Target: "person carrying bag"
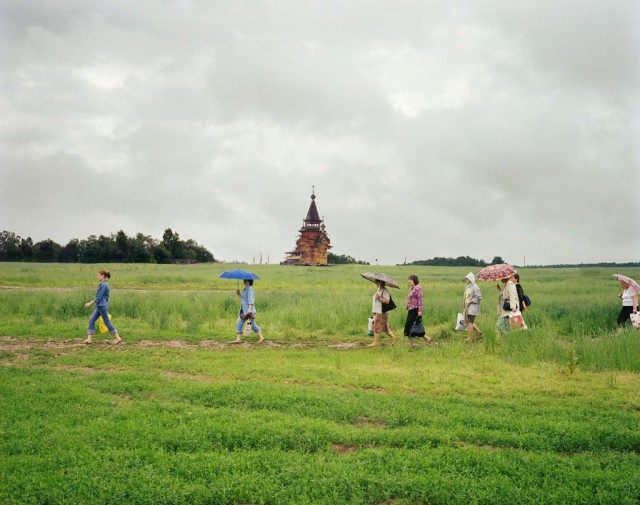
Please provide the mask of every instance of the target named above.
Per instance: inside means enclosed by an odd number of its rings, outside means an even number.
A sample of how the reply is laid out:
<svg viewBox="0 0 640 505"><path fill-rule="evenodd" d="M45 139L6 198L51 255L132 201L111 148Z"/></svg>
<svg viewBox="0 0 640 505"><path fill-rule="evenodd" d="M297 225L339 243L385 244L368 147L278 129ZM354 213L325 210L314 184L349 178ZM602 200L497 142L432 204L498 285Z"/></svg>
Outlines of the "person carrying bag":
<svg viewBox="0 0 640 505"><path fill-rule="evenodd" d="M428 344L431 340L426 334L425 328L422 323L423 307L423 290L419 283L418 275L409 275L408 280L410 290L407 297L407 317L404 329L404 335L409 338L410 345L413 345L413 338L423 338Z"/></svg>
<svg viewBox="0 0 640 505"><path fill-rule="evenodd" d="M377 292L373 295L372 306L372 312L374 320L373 327L374 340L368 347L375 347L379 345L379 341L380 333L384 333L391 337L393 346L396 342L397 338L393 333L388 320L388 312L396 308L392 300L389 292L385 287L385 281L376 280Z"/></svg>

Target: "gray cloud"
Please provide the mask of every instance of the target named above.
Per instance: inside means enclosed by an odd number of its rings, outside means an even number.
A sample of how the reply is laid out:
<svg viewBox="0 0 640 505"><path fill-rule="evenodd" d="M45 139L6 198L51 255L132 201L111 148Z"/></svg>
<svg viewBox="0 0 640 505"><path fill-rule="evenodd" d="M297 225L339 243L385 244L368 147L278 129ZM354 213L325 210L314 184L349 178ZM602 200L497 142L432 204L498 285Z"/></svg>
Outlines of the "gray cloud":
<svg viewBox="0 0 640 505"><path fill-rule="evenodd" d="M526 256L528 263L638 260L637 218L640 210L639 129L639 8L635 1L484 2L251 2L70 2L7 1L0 6L1 32L0 214L3 228L39 240L50 237L60 242L121 229L160 237L166 226L209 247L218 258L248 260L261 254L275 262L292 248L314 184L319 210L324 217L336 252L384 264L440 256L469 255L489 260L496 254L516 263Z"/></svg>

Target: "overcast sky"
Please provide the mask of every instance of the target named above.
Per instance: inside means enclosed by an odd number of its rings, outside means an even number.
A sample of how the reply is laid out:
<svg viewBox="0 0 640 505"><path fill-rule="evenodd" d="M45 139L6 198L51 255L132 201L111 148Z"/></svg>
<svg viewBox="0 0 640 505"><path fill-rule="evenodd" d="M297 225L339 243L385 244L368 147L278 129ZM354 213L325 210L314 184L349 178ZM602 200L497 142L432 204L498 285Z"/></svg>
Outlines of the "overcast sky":
<svg viewBox="0 0 640 505"><path fill-rule="evenodd" d="M125 231L129 236L140 232L160 239L166 227L207 247L217 259L278 262L293 248L315 184L318 210L325 221L334 252L381 264L466 255L490 261L496 254L514 264L537 264L640 260L640 3L636 0L300 1L0 0L0 228L37 241L50 238L64 245L70 239Z"/></svg>

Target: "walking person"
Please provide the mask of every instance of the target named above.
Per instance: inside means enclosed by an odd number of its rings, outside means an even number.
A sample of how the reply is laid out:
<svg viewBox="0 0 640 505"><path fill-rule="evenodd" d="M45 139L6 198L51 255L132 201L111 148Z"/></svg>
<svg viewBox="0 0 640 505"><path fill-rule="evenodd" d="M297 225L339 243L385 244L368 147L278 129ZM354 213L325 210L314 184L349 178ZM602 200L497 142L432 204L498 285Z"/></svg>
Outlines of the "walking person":
<svg viewBox="0 0 640 505"><path fill-rule="evenodd" d="M422 323L423 307L423 290L419 283L418 275L410 275L408 278L410 290L407 297L407 317L404 329L404 336L409 337L410 344L413 345L412 337L420 337L424 339L426 343L431 342L431 338L426 335L426 333L421 335L411 334L411 329L414 323Z"/></svg>
<svg viewBox="0 0 640 505"><path fill-rule="evenodd" d="M108 313L110 292L110 288L107 279L110 279L111 273L106 270L100 270L97 275L97 279L99 282L96 297L92 300L84 304L83 307L87 308L95 304L96 308L89 320L86 340L82 343L87 344L92 344L92 339L95 332L95 324L99 317L101 317L109 332L114 338L112 342L113 345L121 344L122 340L116 329L112 324L109 318Z"/></svg>
<svg viewBox="0 0 640 505"><path fill-rule="evenodd" d="M393 346L396 342L397 338L393 333L390 326L388 318L388 312L383 312L383 304L390 304L391 296L388 290L386 289L384 281L374 280L378 291L373 295L372 308L372 312L374 319L373 326L374 340L368 347L374 347L379 345L379 341L380 333L384 333L391 337Z"/></svg>
<svg viewBox="0 0 640 505"><path fill-rule="evenodd" d="M241 343L242 341L243 327L245 323L250 323L252 331L259 336L257 343L259 344L263 342L264 338L260 328L256 325L255 316L256 312L255 305L255 292L253 288L253 279L244 279L244 288L241 293L240 290L236 290L236 294L240 298L241 304L239 315L236 325L236 339L233 343Z"/></svg>
<svg viewBox="0 0 640 505"><path fill-rule="evenodd" d="M474 330L477 334L478 339L482 337L482 332L476 324L475 326L475 319L480 313L480 303L482 298L481 291L475 282L475 278L474 274L470 272L465 278L466 286L465 286L463 303L464 311L465 323L468 329L468 336L465 342L472 342L474 339Z"/></svg>
<svg viewBox="0 0 640 505"><path fill-rule="evenodd" d="M509 318L510 313L514 313L519 310L519 304L516 287L513 281L513 276L501 280L505 287L502 289L498 283L497 288L500 291L498 309L498 319L496 325L496 332L497 336L507 334L511 328Z"/></svg>
<svg viewBox="0 0 640 505"><path fill-rule="evenodd" d="M514 280L520 308L521 312L523 312L527 309L528 305L525 301L525 295L522 287L520 283L520 275L516 272L513 276Z"/></svg>
<svg viewBox="0 0 640 505"><path fill-rule="evenodd" d="M627 321L630 320L631 314L637 314L638 304L638 297L639 291L630 283L631 279L626 280L619 278L618 280L623 291L617 295L622 300L622 307L617 319L618 328L624 326Z"/></svg>

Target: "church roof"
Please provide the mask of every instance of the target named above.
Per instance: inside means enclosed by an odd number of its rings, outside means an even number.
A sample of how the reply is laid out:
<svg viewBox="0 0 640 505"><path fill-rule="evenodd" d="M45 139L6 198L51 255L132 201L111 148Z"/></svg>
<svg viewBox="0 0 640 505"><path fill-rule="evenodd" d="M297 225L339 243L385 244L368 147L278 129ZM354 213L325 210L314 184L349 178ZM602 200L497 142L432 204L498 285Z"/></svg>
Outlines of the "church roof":
<svg viewBox="0 0 640 505"><path fill-rule="evenodd" d="M308 211L305 220L304 219L305 224L320 224L322 221L319 215L315 201L315 194L311 195L312 200Z"/></svg>

